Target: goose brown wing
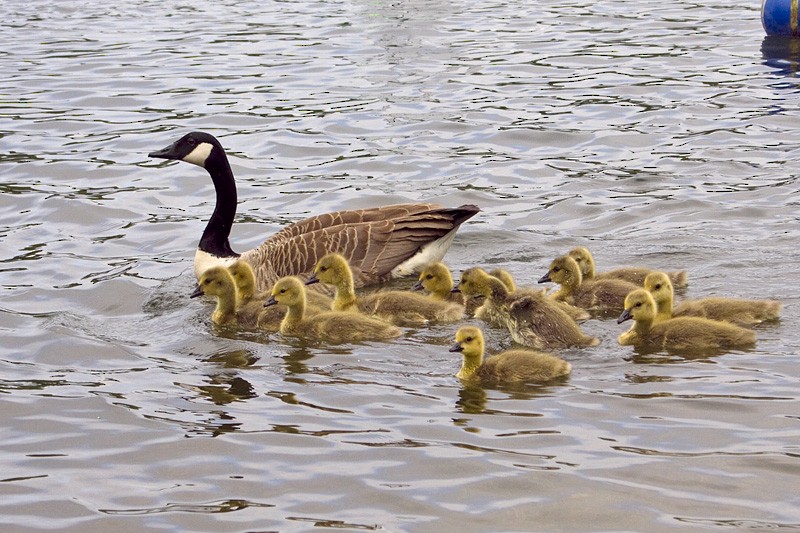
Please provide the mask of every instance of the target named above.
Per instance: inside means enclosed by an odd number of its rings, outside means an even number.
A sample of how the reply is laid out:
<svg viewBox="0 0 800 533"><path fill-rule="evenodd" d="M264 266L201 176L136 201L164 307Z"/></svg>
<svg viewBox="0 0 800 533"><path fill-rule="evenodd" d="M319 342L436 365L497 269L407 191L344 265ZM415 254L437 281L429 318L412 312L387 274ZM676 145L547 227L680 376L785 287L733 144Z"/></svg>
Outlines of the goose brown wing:
<svg viewBox="0 0 800 533"><path fill-rule="evenodd" d="M414 255L425 245L448 234L480 210L475 206L466 205L458 208L436 208L395 218L344 223L295 234L287 232L279 239L270 239L257 248L242 254L242 258L253 266L260 285L271 285L277 278L287 275L310 275L319 259L333 251L342 254L350 263L357 285L368 284L387 279L396 266ZM309 222L308 230L318 224L322 226L324 215L320 215L317 222Z"/></svg>
<svg viewBox="0 0 800 533"><path fill-rule="evenodd" d="M398 219L416 214L444 208L440 205L431 203L408 203L372 208L353 210L346 210L315 215L291 224L268 238L267 242L281 242L298 236L327 228L333 228L347 224L358 224L368 222L376 222L386 220Z"/></svg>

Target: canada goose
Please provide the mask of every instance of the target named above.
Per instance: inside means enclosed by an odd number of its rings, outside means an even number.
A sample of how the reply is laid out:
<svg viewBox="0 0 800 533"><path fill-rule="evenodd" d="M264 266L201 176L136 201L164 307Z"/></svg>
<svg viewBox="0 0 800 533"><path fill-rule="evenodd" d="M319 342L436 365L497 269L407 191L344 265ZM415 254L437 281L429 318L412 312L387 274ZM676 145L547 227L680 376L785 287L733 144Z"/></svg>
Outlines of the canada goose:
<svg viewBox="0 0 800 533"><path fill-rule="evenodd" d="M620 335L618 340L621 345L647 346L670 350L696 350L728 348L742 348L754 345L756 339L753 331L729 323L697 317L679 317L656 322L656 304L651 294L645 289L636 289L625 298L625 308L617 322L621 323L630 319L634 320L634 325L626 332Z"/></svg>
<svg viewBox="0 0 800 533"><path fill-rule="evenodd" d="M655 270L643 267L623 267L600 273L595 273L595 263L592 255L586 247L576 247L569 251L568 255L574 259L578 264L582 274L584 281L595 279L621 279L632 283L639 286L643 285L645 277ZM684 288L688 285L687 276L685 271L668 272L671 281L675 287Z"/></svg>
<svg viewBox="0 0 800 533"><path fill-rule="evenodd" d="M620 312L623 308L624 300L626 295L639 287L629 282L618 279L600 279L584 281L579 267L576 261L568 256L560 256L551 262L548 272L540 279L538 283L551 282L560 284L559 290L551 295L553 299L560 300L581 308L602 311Z"/></svg>
<svg viewBox="0 0 800 533"><path fill-rule="evenodd" d="M280 332L286 335L300 337L308 340L336 344L368 341L373 340L388 340L400 336L402 332L397 327L375 318L352 312L332 311L325 311L310 317L306 317L306 292L304 284L296 277L290 276L279 279L274 285L271 292L272 296L264 305L268 307L277 304L283 304L288 308L280 326Z"/></svg>
<svg viewBox="0 0 800 533"><path fill-rule="evenodd" d="M483 382L496 383L521 382L544 382L568 375L571 371L571 364L559 358L547 353L518 349L505 351L492 356L484 360L484 338L481 329L473 326L459 328L455 336L456 343L451 347L449 352L462 352L462 365L456 376L461 379L478 379Z"/></svg>
<svg viewBox="0 0 800 533"><path fill-rule="evenodd" d="M276 317L281 319L285 313L285 307L276 310L263 310L263 302L254 301L245 301L237 306L237 292L234 278L228 270L220 265L208 269L201 275L198 286L191 296L193 298L204 294L216 297L217 301L216 307L212 314L212 321L219 325L236 325L247 328L256 328L273 332L277 331L280 322Z"/></svg>
<svg viewBox="0 0 800 533"><path fill-rule="evenodd" d="M531 287L527 287L518 289L512 275L506 270L498 268L489 272L490 275L499 279L508 287L510 292L516 296L520 296L529 295L534 296L547 295L547 289L538 289ZM592 316L585 310L560 300L552 300L555 304L568 314L573 320L580 321L589 319Z"/></svg>
<svg viewBox="0 0 800 533"><path fill-rule="evenodd" d="M191 132L165 148L151 153L149 157L188 162L206 169L212 178L216 192L216 204L212 215L202 235L194 258L194 268L197 279L209 267L220 264L227 266L239 257L254 267L259 290L265 290L280 277L288 275L308 275L320 257L331 251L341 252L358 270L357 282L367 284L412 274L427 263L441 259L451 243L459 226L478 212L480 208L468 204L457 208L447 208L434 204L402 204L368 209L336 212L313 216L290 225L273 235L258 247L239 254L233 251L229 243L229 237L237 206L237 192L234 177L223 147L214 136L203 132Z"/></svg>
<svg viewBox="0 0 800 533"><path fill-rule="evenodd" d="M244 261L237 260L228 267L236 286L237 308L255 301L260 307L272 295L267 291L256 293L256 282L254 272L250 264ZM312 309L318 311L331 309L333 301L329 296L313 291L307 291L307 300L309 307L307 311ZM282 320L283 313L279 316Z"/></svg>
<svg viewBox="0 0 800 533"><path fill-rule="evenodd" d="M523 296L512 295L505 284L498 279L489 275L482 269L474 267L464 271L456 288L466 296L484 296L484 303L476 312L475 316L497 326L506 328L517 343L537 349L551 349L575 346L593 346L599 343L598 339L584 334L574 320L557 305L542 294L533 293Z"/></svg>
<svg viewBox="0 0 800 533"><path fill-rule="evenodd" d="M708 297L684 301L677 305L673 306L674 291L668 275L662 272L654 272L645 277L644 288L650 292L656 304L657 311L656 322L674 317L687 316L695 316L718 320L722 320L746 327L753 326L762 322L778 319L781 311L781 302L774 300L762 300L719 297Z"/></svg>
<svg viewBox="0 0 800 533"><path fill-rule="evenodd" d="M445 323L460 320L464 315L464 307L460 304L432 299L425 296L407 291L392 290L375 292L356 296L354 289L353 274L347 261L340 253L329 253L320 259L314 269L313 275L306 284L321 282L335 286L335 294L332 309L339 311L357 310L369 315L373 315L397 325L418 326L430 323Z"/></svg>

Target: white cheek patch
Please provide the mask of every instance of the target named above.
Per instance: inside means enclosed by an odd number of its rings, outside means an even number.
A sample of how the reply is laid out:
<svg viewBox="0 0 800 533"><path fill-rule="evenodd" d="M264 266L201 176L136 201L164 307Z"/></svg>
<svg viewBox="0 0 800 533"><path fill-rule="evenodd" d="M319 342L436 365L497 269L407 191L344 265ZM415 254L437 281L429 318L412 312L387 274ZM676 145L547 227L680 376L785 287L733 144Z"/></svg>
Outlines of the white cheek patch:
<svg viewBox="0 0 800 533"><path fill-rule="evenodd" d="M204 142L195 147L190 153L183 158L183 161L194 164L198 166L203 167L213 148L212 144Z"/></svg>

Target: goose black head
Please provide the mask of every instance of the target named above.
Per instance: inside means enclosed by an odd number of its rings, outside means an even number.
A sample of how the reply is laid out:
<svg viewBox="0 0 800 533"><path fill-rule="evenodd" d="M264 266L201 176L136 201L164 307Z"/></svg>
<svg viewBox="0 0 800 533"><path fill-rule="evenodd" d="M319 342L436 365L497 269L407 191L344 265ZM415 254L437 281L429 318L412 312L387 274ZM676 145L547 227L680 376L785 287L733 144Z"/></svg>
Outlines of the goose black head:
<svg viewBox="0 0 800 533"><path fill-rule="evenodd" d="M178 140L163 149L152 152L148 154L149 157L188 162L206 168L206 162L215 152L224 155L224 151L218 140L213 136L207 133L201 132L192 132L185 135Z"/></svg>

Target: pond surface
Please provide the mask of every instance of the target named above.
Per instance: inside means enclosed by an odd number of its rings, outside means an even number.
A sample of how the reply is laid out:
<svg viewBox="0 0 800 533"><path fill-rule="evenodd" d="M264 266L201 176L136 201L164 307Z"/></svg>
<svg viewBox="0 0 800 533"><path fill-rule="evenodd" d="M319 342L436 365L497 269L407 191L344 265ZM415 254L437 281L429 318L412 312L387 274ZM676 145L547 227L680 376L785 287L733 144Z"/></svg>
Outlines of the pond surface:
<svg viewBox="0 0 800 533"><path fill-rule="evenodd" d="M0 63L4 78L0 116L0 329L2 420L0 518L3 530L172 531L444 530L471 531L738 531L800 528L800 325L798 44L763 37L758 2L517 2L411 1L173 2L138 0L119 3L12 1L0 3ZM408 201L479 204L483 211L463 227L445 260L457 271L475 265L507 267L522 285L535 285L553 258L580 244L593 250L600 270L636 263L689 273L688 298L712 294L783 300L782 320L758 328L755 349L700 357L640 353L615 341L625 326L606 318L590 319L583 328L602 340L599 347L558 353L574 365L569 380L550 385L495 389L464 385L454 377L460 362L449 351L456 325L410 330L394 343L315 348L287 338L215 328L210 322L211 301L191 300L193 251L214 204L213 187L203 169L146 157L191 130L210 131L228 148L241 199L232 239L234 249L247 250L288 223L318 212ZM488 331L491 351L511 345L502 331Z"/></svg>

